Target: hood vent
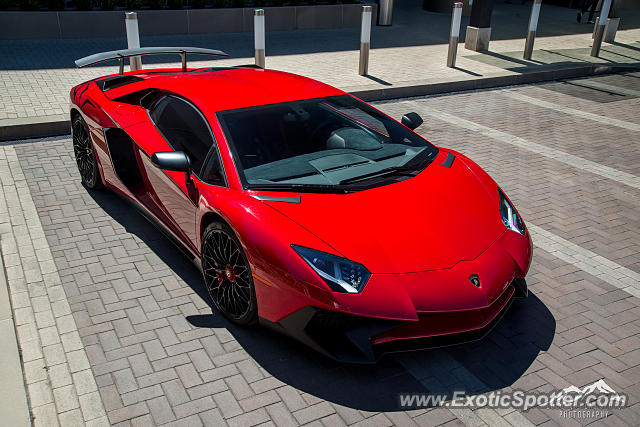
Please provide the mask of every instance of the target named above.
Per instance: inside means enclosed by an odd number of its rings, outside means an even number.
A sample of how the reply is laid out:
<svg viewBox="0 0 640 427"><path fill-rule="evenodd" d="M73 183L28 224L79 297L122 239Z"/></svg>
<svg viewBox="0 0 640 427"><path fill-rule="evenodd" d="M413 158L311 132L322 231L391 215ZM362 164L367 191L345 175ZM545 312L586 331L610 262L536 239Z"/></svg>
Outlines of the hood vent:
<svg viewBox="0 0 640 427"><path fill-rule="evenodd" d="M440 166L445 166L443 167L451 168L452 165L455 159L455 155L450 152L448 152L446 157L444 161Z"/></svg>

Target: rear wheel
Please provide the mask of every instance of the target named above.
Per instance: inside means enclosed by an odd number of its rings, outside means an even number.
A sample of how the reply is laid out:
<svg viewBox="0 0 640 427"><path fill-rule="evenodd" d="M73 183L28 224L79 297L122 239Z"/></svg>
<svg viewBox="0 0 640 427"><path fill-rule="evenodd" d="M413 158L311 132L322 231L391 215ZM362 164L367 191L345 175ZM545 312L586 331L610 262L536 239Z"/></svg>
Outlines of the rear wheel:
<svg viewBox="0 0 640 427"><path fill-rule="evenodd" d="M205 229L202 239L202 266L205 283L209 294L215 305L223 315L233 322L240 325L249 325L254 324L258 321L257 303L250 266L247 258L238 239L230 228L224 223L214 222Z"/></svg>
<svg viewBox="0 0 640 427"><path fill-rule="evenodd" d="M72 138L75 158L82 181L88 188L97 190L102 188L103 186L94 149L89 132L88 128L82 116L76 115L72 120Z"/></svg>

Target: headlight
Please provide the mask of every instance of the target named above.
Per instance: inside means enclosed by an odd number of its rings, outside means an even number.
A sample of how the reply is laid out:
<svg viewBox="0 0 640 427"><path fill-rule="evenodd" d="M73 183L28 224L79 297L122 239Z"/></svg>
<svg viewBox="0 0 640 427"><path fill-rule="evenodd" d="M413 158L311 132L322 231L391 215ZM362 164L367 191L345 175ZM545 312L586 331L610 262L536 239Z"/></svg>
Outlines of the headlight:
<svg viewBox="0 0 640 427"><path fill-rule="evenodd" d="M498 188L499 194L501 219L507 228L520 234L524 235L525 231L525 227L523 222L513 206L509 201L502 191Z"/></svg>
<svg viewBox="0 0 640 427"><path fill-rule="evenodd" d="M295 245L290 245L311 267L327 284L334 292L360 293L371 275L363 265L352 261L323 252Z"/></svg>

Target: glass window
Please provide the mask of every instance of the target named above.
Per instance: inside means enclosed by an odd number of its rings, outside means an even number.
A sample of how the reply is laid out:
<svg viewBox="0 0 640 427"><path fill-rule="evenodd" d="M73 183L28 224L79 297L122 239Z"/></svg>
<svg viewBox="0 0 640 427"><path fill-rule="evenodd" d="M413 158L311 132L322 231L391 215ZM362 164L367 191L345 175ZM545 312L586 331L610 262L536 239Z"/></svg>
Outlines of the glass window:
<svg viewBox="0 0 640 427"><path fill-rule="evenodd" d="M407 178L418 173L428 165L438 152L437 148L396 121L379 112L367 104L347 95L343 95L225 111L217 114L232 150L238 171L246 187L272 189L298 187L334 190L357 190L364 186L371 187Z"/></svg>
<svg viewBox="0 0 640 427"><path fill-rule="evenodd" d="M220 186L224 186L226 185L224 176L224 172L222 167L220 158L218 154L217 150L214 149L210 155L210 157L207 161L202 171L201 179L205 182L211 184Z"/></svg>
<svg viewBox="0 0 640 427"><path fill-rule="evenodd" d="M190 103L178 97L167 95L155 102L150 111L152 120L174 151L182 151L187 154L191 162L192 171L198 176L206 157L213 143L209 127L201 113Z"/></svg>

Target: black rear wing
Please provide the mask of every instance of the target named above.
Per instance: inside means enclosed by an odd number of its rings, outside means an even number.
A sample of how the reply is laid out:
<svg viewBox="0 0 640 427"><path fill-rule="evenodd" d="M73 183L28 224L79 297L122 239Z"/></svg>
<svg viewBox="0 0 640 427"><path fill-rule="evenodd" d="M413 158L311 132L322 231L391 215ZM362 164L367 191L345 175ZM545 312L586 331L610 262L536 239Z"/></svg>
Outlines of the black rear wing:
<svg viewBox="0 0 640 427"><path fill-rule="evenodd" d="M179 54L182 62L182 70L186 71L187 67L186 54L195 54L217 56L229 56L225 52L218 50L193 47L141 47L143 48L124 49L99 53L75 60L76 67L81 68L98 63L117 59L119 62L119 73L124 74L124 59L126 58L138 56L160 54Z"/></svg>

